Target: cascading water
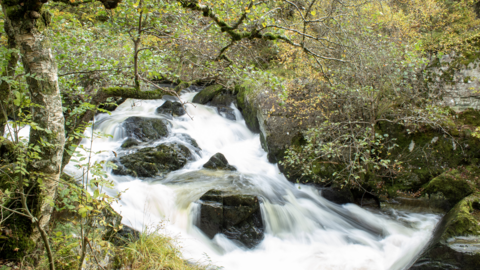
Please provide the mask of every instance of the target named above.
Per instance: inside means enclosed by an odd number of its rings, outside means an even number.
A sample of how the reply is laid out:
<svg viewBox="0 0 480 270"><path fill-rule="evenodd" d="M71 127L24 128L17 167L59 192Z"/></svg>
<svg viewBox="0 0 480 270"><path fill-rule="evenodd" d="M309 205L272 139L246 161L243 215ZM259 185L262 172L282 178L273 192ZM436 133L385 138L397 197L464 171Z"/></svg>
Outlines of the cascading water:
<svg viewBox="0 0 480 270"><path fill-rule="evenodd" d="M167 233L181 240L184 259L203 262L206 258L214 265L231 269L404 269L425 245L439 219L437 215L396 212L388 214L375 214L352 204L340 206L325 200L317 190L309 186L292 184L281 174L276 165L268 162L267 155L261 147L259 136L249 131L239 111L235 107L236 121L228 120L217 113L216 108L195 104L187 104L186 109L193 119L186 115L167 119L172 124L169 136L148 146L174 142L183 144L193 150L194 158L180 170L172 172L162 179L141 180L130 176L109 175L115 182L117 191L125 191L119 204L113 207L123 215L123 222L137 229L165 222ZM255 249L246 249L219 233L211 240L194 225L198 220L200 208L196 202L203 194L212 189L258 196L262 202L260 207L265 228L265 238ZM155 114L155 109L166 100L135 101L135 107L130 100L120 106L110 115L104 114L97 116L94 129L114 136L108 139L94 139L93 151L107 150L94 156L94 160L105 160L114 158L115 152L121 155L133 151L119 148L125 138L121 124L127 117L135 116L165 118ZM210 171L201 167L216 152L223 153L231 165L236 167L238 171ZM187 142L182 134L187 134L196 140L201 150L197 150ZM181 96L182 100L191 101L196 93L188 91ZM78 173L72 164L65 169L72 174Z"/></svg>

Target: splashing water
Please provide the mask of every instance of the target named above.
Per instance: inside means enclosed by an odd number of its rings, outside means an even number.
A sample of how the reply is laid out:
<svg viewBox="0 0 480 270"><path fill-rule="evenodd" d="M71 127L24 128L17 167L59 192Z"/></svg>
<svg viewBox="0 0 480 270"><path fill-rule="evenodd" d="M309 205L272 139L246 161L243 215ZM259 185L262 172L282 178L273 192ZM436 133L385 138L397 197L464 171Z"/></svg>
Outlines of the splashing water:
<svg viewBox="0 0 480 270"><path fill-rule="evenodd" d="M396 212L389 214L374 214L353 204L339 206L323 198L317 189L309 186L292 184L280 172L277 166L268 162L266 152L261 148L259 136L249 131L239 111L232 105L237 121L228 120L217 113L216 108L189 104L185 107L194 120L187 116L167 118L172 124L169 136L150 145L154 146L165 142L178 142L195 149L183 139L182 134L187 134L196 140L202 150L194 154L194 159L183 168L170 174L164 179L142 180L128 176L109 175L115 181L117 191L127 190L119 203L113 207L122 214L124 223L140 230L147 226L166 221L166 232L181 241L184 258L196 262L204 262L206 257L214 265L228 269L380 269L403 269L407 267L428 241L439 217L432 214L419 214ZM261 211L265 226L265 238L255 249L247 250L220 234L209 240L194 224L198 221L200 208L196 201L209 189L218 189L231 192L258 196L262 200ZM113 150L121 154L133 150L122 150L120 146L125 138L121 124L127 117L136 116L166 118L155 114L155 109L166 100L142 101L127 100L110 115L102 114L96 117L95 130L113 135L113 138L93 140L93 151L107 150L94 156L94 160L105 160L114 158ZM237 168L237 172L211 171L201 168L217 151L223 153L231 165ZM182 95L182 100L191 101L196 93L187 92ZM79 174L71 163L66 169L69 173Z"/></svg>

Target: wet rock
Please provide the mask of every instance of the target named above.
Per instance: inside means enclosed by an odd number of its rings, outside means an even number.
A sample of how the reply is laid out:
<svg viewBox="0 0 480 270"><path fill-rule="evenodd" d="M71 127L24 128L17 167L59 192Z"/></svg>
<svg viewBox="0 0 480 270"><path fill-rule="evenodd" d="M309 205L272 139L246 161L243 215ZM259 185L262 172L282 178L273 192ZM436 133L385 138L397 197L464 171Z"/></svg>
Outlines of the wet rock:
<svg viewBox="0 0 480 270"><path fill-rule="evenodd" d="M259 201L257 197L249 195L229 195L217 190L212 190L204 194L200 199L201 208L200 221L198 226L208 237L212 238L218 233L223 233L228 238L239 242L249 248L255 247L264 238L264 229L263 222L261 217Z"/></svg>
<svg viewBox="0 0 480 270"><path fill-rule="evenodd" d="M117 175L129 175L135 177L162 177L169 172L177 170L183 167L191 157L191 152L186 146L177 143L173 144L163 144L156 147L149 147L140 149L135 153L123 156L113 162L119 167L111 171Z"/></svg>
<svg viewBox="0 0 480 270"><path fill-rule="evenodd" d="M128 138L122 143L121 148L128 148L139 145L140 143L139 141L133 138Z"/></svg>
<svg viewBox="0 0 480 270"><path fill-rule="evenodd" d="M477 192L465 198L455 205L447 214L438 225L428 246L418 259L410 269L415 270L459 269L468 270L479 269L480 263L480 193Z"/></svg>
<svg viewBox="0 0 480 270"><path fill-rule="evenodd" d="M127 137L135 138L139 140L144 142L156 140L160 139L168 135L168 122L165 120L156 118L136 117L128 117L123 123L123 127L125 131Z"/></svg>
<svg viewBox="0 0 480 270"><path fill-rule="evenodd" d="M181 140L186 142L194 147L199 149L200 151L201 149L195 139L194 139L189 135L184 133L180 133L175 135L181 139Z"/></svg>
<svg viewBox="0 0 480 270"><path fill-rule="evenodd" d="M211 157L208 162L203 165L204 168L218 170L225 170L236 171L236 168L233 166L228 164L228 162L224 155L221 153L217 153Z"/></svg>
<svg viewBox="0 0 480 270"><path fill-rule="evenodd" d="M231 108L226 106L219 106L217 107L219 114L228 119L231 120L235 121L236 119L235 113L234 109Z"/></svg>
<svg viewBox="0 0 480 270"><path fill-rule="evenodd" d="M321 195L326 199L337 204L341 204L354 203L354 198L350 190L345 188L346 189L339 189L328 187L330 188L322 188L321 191Z"/></svg>
<svg viewBox="0 0 480 270"><path fill-rule="evenodd" d="M156 109L156 113L159 114L165 114L173 116L181 116L185 114L186 112L183 107L181 103L177 102L173 102L169 100L167 100L166 102Z"/></svg>
<svg viewBox="0 0 480 270"><path fill-rule="evenodd" d="M220 85L212 85L205 88L197 94L195 96L192 101L193 103L206 104L212 100L217 95L222 92L224 86Z"/></svg>

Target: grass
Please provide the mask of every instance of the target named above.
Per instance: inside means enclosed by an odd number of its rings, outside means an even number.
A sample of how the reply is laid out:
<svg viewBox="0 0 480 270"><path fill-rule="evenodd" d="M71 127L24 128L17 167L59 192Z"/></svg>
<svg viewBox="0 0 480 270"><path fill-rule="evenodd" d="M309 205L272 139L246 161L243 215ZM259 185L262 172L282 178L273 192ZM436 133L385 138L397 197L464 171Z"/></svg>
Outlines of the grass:
<svg viewBox="0 0 480 270"><path fill-rule="evenodd" d="M129 243L119 251L117 257L120 261L120 265L122 269L140 269L179 270L194 270L207 269L207 266L195 264L188 262L181 257L181 253L178 244L175 239L162 234L157 230L153 232L147 232L145 231L140 234L137 240Z"/></svg>

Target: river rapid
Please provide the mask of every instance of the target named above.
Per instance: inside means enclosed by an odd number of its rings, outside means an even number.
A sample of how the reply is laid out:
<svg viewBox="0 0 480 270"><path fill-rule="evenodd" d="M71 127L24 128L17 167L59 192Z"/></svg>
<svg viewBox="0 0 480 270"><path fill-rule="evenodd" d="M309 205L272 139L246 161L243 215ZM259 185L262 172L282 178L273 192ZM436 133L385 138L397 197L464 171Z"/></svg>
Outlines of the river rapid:
<svg viewBox="0 0 480 270"><path fill-rule="evenodd" d="M110 134L111 138L93 139L92 150L102 152L93 156L94 160L107 160L131 152L120 147L126 138L121 123L130 116L137 116L167 119L171 124L169 136L147 146L173 142L181 143L192 149L193 160L180 170L172 172L162 179L142 180L134 177L113 175L107 170L116 187L111 193L125 191L120 201L113 206L123 217L123 223L139 230L147 228L153 230L159 223L163 224L163 232L179 240L184 258L192 262L208 263L227 270L284 269L308 270L317 269L349 269L394 270L407 268L428 241L440 217L436 215L391 211L387 213L373 213L353 204L339 206L323 198L320 191L310 186L290 183L275 165L268 162L266 153L261 147L259 135L251 132L246 126L240 112L232 105L237 120L229 120L217 113L217 108L196 104L185 104L189 116L169 117L155 114L155 109L164 103L164 99L148 101L128 100L110 114L98 114L95 120L95 131ZM219 233L211 240L194 225L198 223L200 207L196 201L210 189L218 189L233 193L254 195L260 197L262 218L265 228L265 238L255 249L245 249ZM230 164L237 168L236 172L207 170L201 167L217 152L223 153ZM195 148L187 142L181 134L187 134L197 141L201 151L194 152ZM191 101L196 92L183 92L181 101ZM80 174L72 164L68 164L66 171L75 175ZM90 147L90 140L84 140L85 147Z"/></svg>

